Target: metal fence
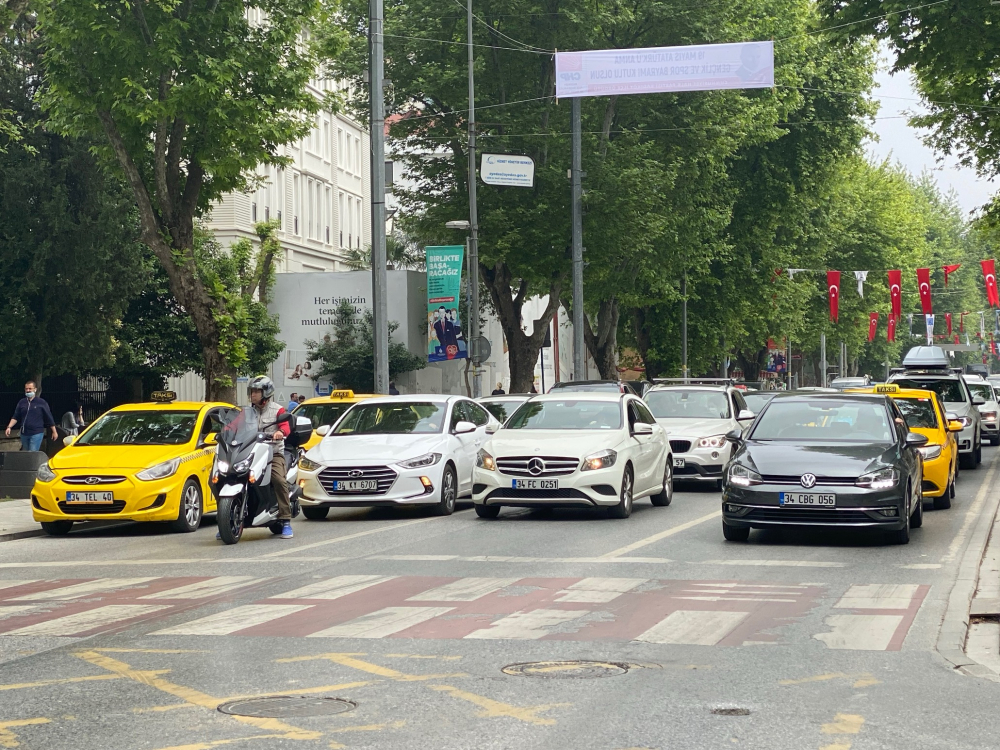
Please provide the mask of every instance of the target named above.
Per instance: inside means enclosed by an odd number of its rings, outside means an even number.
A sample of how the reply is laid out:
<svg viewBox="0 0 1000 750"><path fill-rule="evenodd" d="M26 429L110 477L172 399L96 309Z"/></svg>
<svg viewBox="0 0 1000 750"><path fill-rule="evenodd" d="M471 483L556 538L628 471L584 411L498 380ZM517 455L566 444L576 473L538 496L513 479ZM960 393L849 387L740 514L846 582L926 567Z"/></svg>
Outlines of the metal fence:
<svg viewBox="0 0 1000 750"><path fill-rule="evenodd" d="M74 409L75 404L80 403L83 407L84 418L88 424L110 408L137 400L125 382L114 378L99 376L89 376L77 378L61 377L43 381L43 389L41 395L49 405L56 423L59 423L63 414ZM0 391L0 419L4 428L12 416L17 404L24 396L23 389L12 391L9 387Z"/></svg>

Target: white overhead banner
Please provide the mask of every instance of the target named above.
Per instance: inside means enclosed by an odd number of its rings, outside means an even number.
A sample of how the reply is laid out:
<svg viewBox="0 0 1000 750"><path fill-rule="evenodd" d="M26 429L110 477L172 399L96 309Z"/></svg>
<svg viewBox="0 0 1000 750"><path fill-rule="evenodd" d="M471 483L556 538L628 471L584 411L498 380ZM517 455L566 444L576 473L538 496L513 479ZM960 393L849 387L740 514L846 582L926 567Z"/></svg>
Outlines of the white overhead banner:
<svg viewBox="0 0 1000 750"><path fill-rule="evenodd" d="M534 169L535 165L531 158L523 155L501 154L487 154L483 153L481 162L480 175L484 183L489 185L523 187L533 187Z"/></svg>
<svg viewBox="0 0 1000 750"><path fill-rule="evenodd" d="M753 42L632 49L614 49L556 53L556 97L562 98L726 89L769 88L774 86L774 65L773 42Z"/></svg>

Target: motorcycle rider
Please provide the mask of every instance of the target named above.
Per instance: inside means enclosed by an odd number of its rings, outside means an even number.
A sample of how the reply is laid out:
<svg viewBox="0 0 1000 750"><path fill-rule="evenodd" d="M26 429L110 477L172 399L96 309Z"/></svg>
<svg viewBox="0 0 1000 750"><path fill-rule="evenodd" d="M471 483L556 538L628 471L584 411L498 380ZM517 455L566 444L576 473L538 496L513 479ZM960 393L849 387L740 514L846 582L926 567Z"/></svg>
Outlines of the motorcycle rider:
<svg viewBox="0 0 1000 750"><path fill-rule="evenodd" d="M275 443L271 463L271 486L276 494L279 512L278 519L282 524L281 538L288 539L293 537L291 525L291 508L286 473L286 462L284 452L284 439L290 435L290 426L288 421L277 421L286 412L285 408L273 401L275 388L272 380L264 375L252 378L248 386L248 396L251 402L251 408L245 412L249 418L256 419L258 431L265 433Z"/></svg>

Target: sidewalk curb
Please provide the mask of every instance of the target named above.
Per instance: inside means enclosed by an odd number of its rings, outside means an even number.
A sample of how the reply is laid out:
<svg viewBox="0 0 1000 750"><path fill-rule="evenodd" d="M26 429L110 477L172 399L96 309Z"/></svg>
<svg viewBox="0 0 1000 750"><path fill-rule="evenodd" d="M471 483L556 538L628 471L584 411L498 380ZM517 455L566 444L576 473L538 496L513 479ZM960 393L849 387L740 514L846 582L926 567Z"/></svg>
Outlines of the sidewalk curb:
<svg viewBox="0 0 1000 750"><path fill-rule="evenodd" d="M10 541L27 538L42 536L46 534L46 532L40 528L36 529L31 529L13 532L0 533L0 543Z"/></svg>
<svg viewBox="0 0 1000 750"><path fill-rule="evenodd" d="M49 535L40 527L38 528L12 532L0 532L0 543L28 538L43 537ZM133 522L129 520L117 519L119 520L98 521L86 522L88 521L76 522L80 530L87 531L92 531L119 526L125 525Z"/></svg>
<svg viewBox="0 0 1000 750"><path fill-rule="evenodd" d="M954 667L971 676L984 677L995 675L993 671L968 656L964 651L969 627L971 604L978 585L980 567L1000 509L1000 493L988 487L985 509L979 523L975 524L970 540L962 556L954 586L951 591L936 645L937 652Z"/></svg>

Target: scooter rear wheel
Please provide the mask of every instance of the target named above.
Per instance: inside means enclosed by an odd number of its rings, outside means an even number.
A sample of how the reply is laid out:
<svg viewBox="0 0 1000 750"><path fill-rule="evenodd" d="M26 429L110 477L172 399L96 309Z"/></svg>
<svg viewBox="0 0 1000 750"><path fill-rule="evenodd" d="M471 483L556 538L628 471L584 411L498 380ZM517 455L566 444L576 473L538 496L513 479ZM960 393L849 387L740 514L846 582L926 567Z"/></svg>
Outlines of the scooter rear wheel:
<svg viewBox="0 0 1000 750"><path fill-rule="evenodd" d="M283 522L279 521L275 521L268 525L269 530L275 535L281 534L283 530Z"/></svg>
<svg viewBox="0 0 1000 750"><path fill-rule="evenodd" d="M220 536L223 542L230 545L238 543L242 535L244 526L244 516L243 497L224 497L219 499L217 509L217 522Z"/></svg>

